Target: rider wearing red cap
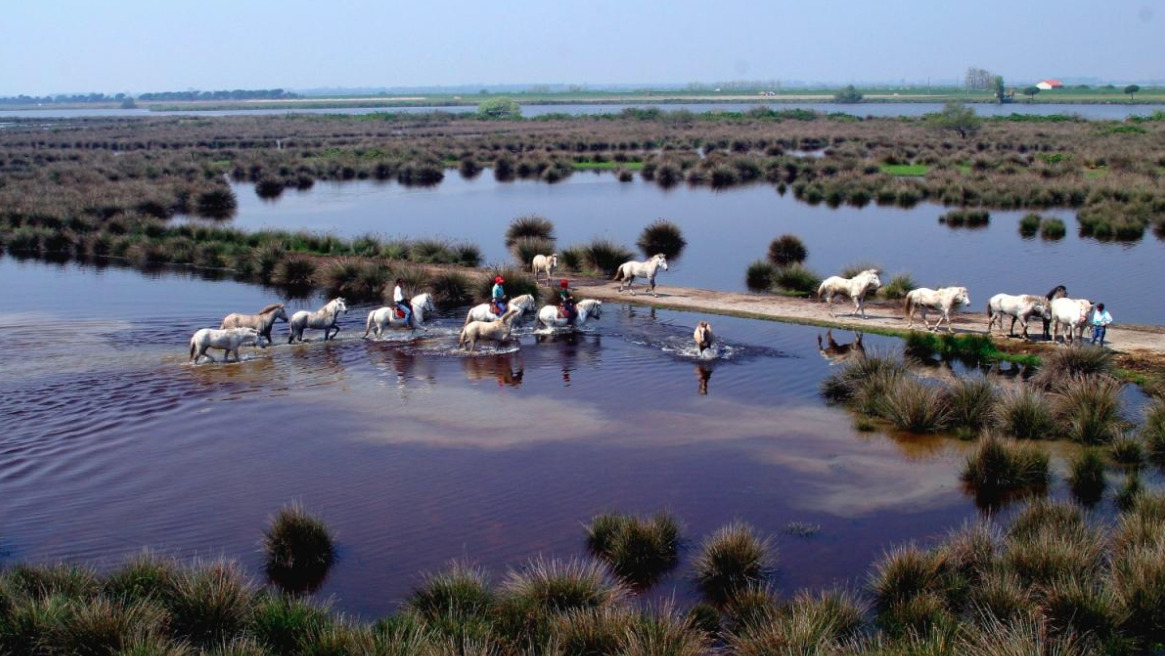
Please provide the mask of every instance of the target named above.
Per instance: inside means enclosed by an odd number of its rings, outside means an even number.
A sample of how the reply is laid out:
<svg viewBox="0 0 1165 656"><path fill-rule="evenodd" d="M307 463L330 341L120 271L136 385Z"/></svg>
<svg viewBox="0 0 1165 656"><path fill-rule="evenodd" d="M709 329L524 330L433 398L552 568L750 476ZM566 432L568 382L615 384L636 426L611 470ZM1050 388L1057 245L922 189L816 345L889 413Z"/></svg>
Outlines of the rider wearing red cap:
<svg viewBox="0 0 1165 656"><path fill-rule="evenodd" d="M506 306L507 300L504 290L503 285L505 281L503 277L499 275L494 278L494 284L491 291L491 302L493 313L499 316L504 314Z"/></svg>
<svg viewBox="0 0 1165 656"><path fill-rule="evenodd" d="M573 319L575 310L575 300L569 288L569 283L567 279L561 279L560 284L559 296L560 298L560 311L563 317L567 319Z"/></svg>

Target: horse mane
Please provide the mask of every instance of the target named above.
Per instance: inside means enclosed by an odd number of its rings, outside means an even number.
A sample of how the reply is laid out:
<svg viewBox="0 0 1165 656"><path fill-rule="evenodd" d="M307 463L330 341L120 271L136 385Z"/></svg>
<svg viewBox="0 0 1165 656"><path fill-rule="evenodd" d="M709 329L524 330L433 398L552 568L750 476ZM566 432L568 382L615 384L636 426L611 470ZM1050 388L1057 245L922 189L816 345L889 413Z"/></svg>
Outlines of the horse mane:
<svg viewBox="0 0 1165 656"><path fill-rule="evenodd" d="M1049 291L1044 297L1048 300L1053 300L1059 294L1066 294L1066 286L1062 285L1058 285Z"/></svg>
<svg viewBox="0 0 1165 656"><path fill-rule="evenodd" d="M257 313L261 315L285 307L283 303L274 303L266 306Z"/></svg>

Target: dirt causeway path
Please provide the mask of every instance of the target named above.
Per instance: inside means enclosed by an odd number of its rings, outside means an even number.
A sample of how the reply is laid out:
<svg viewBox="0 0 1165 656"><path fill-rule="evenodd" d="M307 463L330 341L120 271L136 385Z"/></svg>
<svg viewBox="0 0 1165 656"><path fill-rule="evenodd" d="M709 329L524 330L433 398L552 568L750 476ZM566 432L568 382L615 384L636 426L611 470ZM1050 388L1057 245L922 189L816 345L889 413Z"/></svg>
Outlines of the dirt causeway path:
<svg viewBox="0 0 1165 656"><path fill-rule="evenodd" d="M867 319L849 315L853 310L852 301L835 301L834 310L839 316L831 317L825 304L814 300L781 296L716 291L658 285L656 298L640 292L635 295L618 292L616 283L595 279L576 279L580 295L610 302L621 302L697 312L740 316L861 331L868 330L906 332L907 324L900 302L874 301L866 303ZM1118 324L1109 329L1106 340L1111 349L1119 354L1123 365L1143 371L1165 372L1165 327ZM1039 340L1043 325L1037 322L1029 332L1039 341L1025 342L1021 339L1010 339L995 330L996 341L1002 351L1035 352L1056 346ZM964 311L952 317L956 332L986 334L987 317L984 313ZM921 321L916 319L915 328L922 329Z"/></svg>

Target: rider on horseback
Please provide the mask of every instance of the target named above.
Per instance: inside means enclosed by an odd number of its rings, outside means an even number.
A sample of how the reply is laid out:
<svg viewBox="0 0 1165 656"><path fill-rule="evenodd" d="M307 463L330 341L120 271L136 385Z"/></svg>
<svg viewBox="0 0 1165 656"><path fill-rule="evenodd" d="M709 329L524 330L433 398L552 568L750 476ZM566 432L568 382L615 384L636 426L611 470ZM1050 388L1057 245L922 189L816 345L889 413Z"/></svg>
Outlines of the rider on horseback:
<svg viewBox="0 0 1165 656"><path fill-rule="evenodd" d="M402 278L397 278L393 294L393 301L399 316L403 316L406 324L410 329L414 329L413 316L410 300L405 295L403 289L404 282Z"/></svg>
<svg viewBox="0 0 1165 656"><path fill-rule="evenodd" d="M575 300L569 288L569 281L563 278L560 282L559 298L560 296L560 313L562 317L572 321L575 314Z"/></svg>
<svg viewBox="0 0 1165 656"><path fill-rule="evenodd" d="M500 317L506 312L507 298L503 286L505 280L500 275L495 277L493 286L491 292L491 311L496 315Z"/></svg>

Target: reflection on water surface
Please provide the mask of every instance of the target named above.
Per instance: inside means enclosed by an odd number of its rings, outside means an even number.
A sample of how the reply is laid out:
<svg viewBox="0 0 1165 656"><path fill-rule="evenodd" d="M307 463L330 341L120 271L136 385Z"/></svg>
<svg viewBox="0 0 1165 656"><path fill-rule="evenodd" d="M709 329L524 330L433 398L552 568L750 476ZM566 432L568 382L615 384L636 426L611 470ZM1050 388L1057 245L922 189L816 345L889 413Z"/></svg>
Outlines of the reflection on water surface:
<svg viewBox="0 0 1165 656"><path fill-rule="evenodd" d="M419 339L361 340L359 326L370 307L353 307L338 340L286 346L279 323L273 348L246 350L243 363L188 365L186 347L190 333L232 311L253 311L274 299L257 287L113 269L98 271L2 258L0 277L13 292L0 313L0 423L0 526L12 558L114 562L146 546L183 556L234 556L259 573L258 535L270 513L294 498L322 514L340 535L340 558L318 593L336 596L341 609L371 615L392 610L425 571L462 556L498 570L540 552L565 556L583 551L582 521L603 510L646 512L667 508L685 520L692 542L733 518L743 518L778 538L783 589L855 581L886 546L909 539L929 539L976 512L956 480L964 444L936 438L894 438L855 431L846 412L823 405L816 388L830 369L829 355L846 349L842 335L825 336L813 328L714 316L712 323L725 348L720 358L706 362L685 353L697 315L614 305L588 332L552 336L518 330L519 349L471 356L455 351L461 312L441 319ZM689 596L684 564L651 594ZM808 540L781 533L794 520L820 524L821 532ZM893 349L894 341L866 334L863 348ZM309 308L320 299L293 302Z"/></svg>

